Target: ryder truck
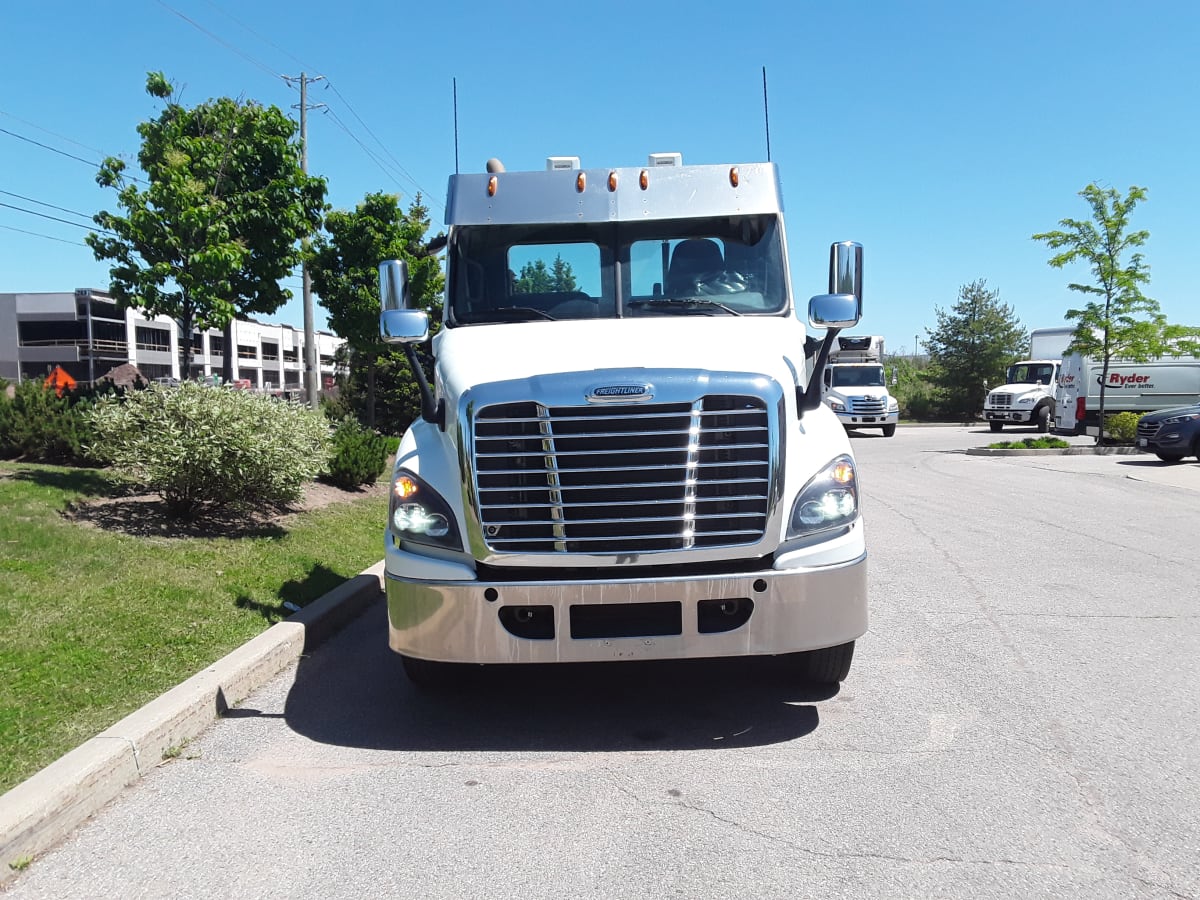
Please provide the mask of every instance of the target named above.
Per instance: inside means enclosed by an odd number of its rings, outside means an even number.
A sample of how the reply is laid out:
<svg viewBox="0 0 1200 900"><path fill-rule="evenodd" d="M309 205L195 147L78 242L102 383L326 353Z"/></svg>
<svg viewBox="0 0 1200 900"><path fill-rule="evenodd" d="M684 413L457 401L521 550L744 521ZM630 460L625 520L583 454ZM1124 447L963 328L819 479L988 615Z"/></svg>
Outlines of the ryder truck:
<svg viewBox="0 0 1200 900"><path fill-rule="evenodd" d="M820 375L837 333L861 318L862 249L849 241L831 247L829 293L808 300L807 320L825 339L808 341L791 289L778 173L773 163L686 166L678 154L654 154L644 167L580 169L577 158L551 157L545 170L508 172L494 159L485 173L451 175L448 187L444 326L432 340L433 383L421 374L414 348L429 338L428 314L411 306L404 262L381 263L381 336L404 347L421 390L422 412L402 439L393 471L385 549L389 641L414 683L433 684L462 672L462 665L783 655L803 681L838 682L849 672L855 640L867 631L866 550L855 461L845 431L820 398Z"/></svg>

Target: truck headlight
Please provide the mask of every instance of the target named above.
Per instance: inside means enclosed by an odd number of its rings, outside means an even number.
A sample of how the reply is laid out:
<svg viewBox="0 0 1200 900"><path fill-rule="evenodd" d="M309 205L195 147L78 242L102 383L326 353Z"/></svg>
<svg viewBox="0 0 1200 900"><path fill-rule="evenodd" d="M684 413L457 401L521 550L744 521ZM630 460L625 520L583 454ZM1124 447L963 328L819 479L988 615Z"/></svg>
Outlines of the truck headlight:
<svg viewBox="0 0 1200 900"><path fill-rule="evenodd" d="M889 396L888 402L888 406L889 412L898 412L899 408L898 400L894 397Z"/></svg>
<svg viewBox="0 0 1200 900"><path fill-rule="evenodd" d="M1022 397L1017 400L1019 405L1029 405L1035 402L1036 398L1032 397Z"/></svg>
<svg viewBox="0 0 1200 900"><path fill-rule="evenodd" d="M836 413L845 412L847 407L841 402L830 398L827 402L831 410Z"/></svg>
<svg viewBox="0 0 1200 900"><path fill-rule="evenodd" d="M391 485L389 508L389 525L394 534L403 541L457 550L462 550L461 539L455 518L447 502L440 495L414 474L402 469L397 472Z"/></svg>
<svg viewBox="0 0 1200 900"><path fill-rule="evenodd" d="M853 459L847 455L839 455L806 484L793 505L788 531L788 538L800 536L849 525L858 517L859 513L856 472Z"/></svg>

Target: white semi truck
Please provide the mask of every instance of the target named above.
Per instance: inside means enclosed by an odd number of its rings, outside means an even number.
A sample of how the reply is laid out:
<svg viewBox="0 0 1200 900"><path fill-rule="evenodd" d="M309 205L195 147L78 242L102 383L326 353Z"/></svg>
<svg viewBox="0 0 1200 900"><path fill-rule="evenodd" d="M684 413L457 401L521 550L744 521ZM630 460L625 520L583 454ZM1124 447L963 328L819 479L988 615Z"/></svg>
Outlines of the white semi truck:
<svg viewBox="0 0 1200 900"><path fill-rule="evenodd" d="M1031 330L1030 335L1030 357L1008 366L1005 384L989 391L985 400L984 415L992 432L1000 432L1005 424L1035 426L1040 433L1047 433L1056 419L1056 393L1063 357L1075 331L1074 327L1063 326Z"/></svg>
<svg viewBox="0 0 1200 900"><path fill-rule="evenodd" d="M402 439L394 467L385 548L389 641L418 685L461 673L466 665L778 655L804 680L833 683L847 677L856 640L867 631L866 546L855 460L845 431L820 397L821 373L839 329L855 326L861 315L862 246L847 241L831 247L829 292L798 304L790 284L779 178L773 163L684 166L679 154L654 154L645 166L584 169L575 158L552 157L543 171L507 171L494 159L483 173L452 175L448 189L444 326L432 340L433 379L423 377L413 347L428 340L428 312L412 307L404 262L381 263L381 337L406 349L421 388L422 412ZM803 311L823 339L808 368Z"/></svg>
<svg viewBox="0 0 1200 900"><path fill-rule="evenodd" d="M888 392L883 364L884 342L882 336L837 336L823 375L823 399L845 428L880 428L885 437L894 436L899 418L899 402Z"/></svg>

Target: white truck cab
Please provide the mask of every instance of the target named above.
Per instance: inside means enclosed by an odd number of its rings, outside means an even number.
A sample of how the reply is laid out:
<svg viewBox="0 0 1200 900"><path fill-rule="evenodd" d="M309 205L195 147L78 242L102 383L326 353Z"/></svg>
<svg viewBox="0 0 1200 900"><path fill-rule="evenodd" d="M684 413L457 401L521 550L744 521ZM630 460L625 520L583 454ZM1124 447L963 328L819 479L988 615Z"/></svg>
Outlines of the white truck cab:
<svg viewBox="0 0 1200 900"><path fill-rule="evenodd" d="M846 428L880 428L884 436L890 437L894 435L899 419L899 402L888 393L883 363L884 342L882 336L838 336L823 375L823 400Z"/></svg>
<svg viewBox="0 0 1200 900"><path fill-rule="evenodd" d="M984 416L992 432L1000 432L1005 424L1033 426L1041 433L1049 432L1056 419L1056 392L1064 353L1074 334L1074 327L1053 327L1031 330L1030 335L1030 358L1018 361L1007 367L1005 385L989 390L984 403Z"/></svg>
<svg viewBox="0 0 1200 900"><path fill-rule="evenodd" d="M402 439L393 471L385 550L389 642L416 683L436 682L467 664L555 663L783 654L806 681L838 682L847 676L856 639L867 631L866 548L856 465L845 431L820 397L820 373L839 330L859 322L862 247L848 241L831 246L829 292L798 305L789 278L779 179L773 163L686 166L677 154L654 154L645 166L584 169L574 157L551 157L544 171L507 171L494 159L484 173L451 175L448 189L444 326L432 340L433 378L426 380L413 347L428 340L428 314L411 306L404 262L381 263L381 336L405 349L421 390L422 412ZM808 324L824 334L809 370L804 310Z"/></svg>

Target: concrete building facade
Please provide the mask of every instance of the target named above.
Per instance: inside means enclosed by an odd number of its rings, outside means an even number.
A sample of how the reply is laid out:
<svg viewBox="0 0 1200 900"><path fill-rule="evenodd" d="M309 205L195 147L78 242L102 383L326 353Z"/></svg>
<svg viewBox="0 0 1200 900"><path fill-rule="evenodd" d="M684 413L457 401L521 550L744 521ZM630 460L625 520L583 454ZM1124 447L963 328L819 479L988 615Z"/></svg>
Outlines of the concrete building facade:
<svg viewBox="0 0 1200 900"><path fill-rule="evenodd" d="M180 330L170 317L147 318L133 310L119 310L113 297L99 289L81 288L72 292L0 293L0 377L13 382L44 377L57 364L81 383L92 383L116 366L132 362L148 379L171 378L180 379L220 376L227 353L232 356L234 380L249 381L249 388L266 391L303 392L304 332L291 326L265 324L250 320L234 321L231 346L226 347L224 333L214 330L192 332L193 355L190 373L180 372ZM331 387L335 372L334 354L345 341L327 332L316 333L319 389Z"/></svg>

